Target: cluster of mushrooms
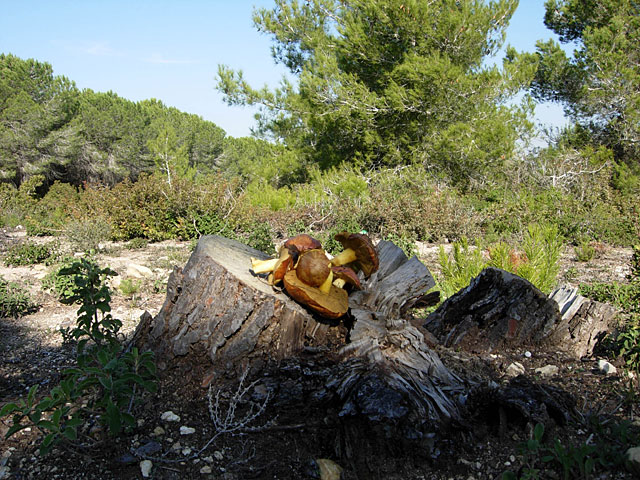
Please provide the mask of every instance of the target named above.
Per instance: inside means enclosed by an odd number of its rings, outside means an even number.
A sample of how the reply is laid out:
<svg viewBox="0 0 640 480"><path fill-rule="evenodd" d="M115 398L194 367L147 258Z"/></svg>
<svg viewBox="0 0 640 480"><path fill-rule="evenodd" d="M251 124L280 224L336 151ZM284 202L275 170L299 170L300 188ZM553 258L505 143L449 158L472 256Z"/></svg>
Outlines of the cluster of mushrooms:
<svg viewBox="0 0 640 480"><path fill-rule="evenodd" d="M267 278L270 285L277 286L283 283L287 292L292 298L325 318L338 319L348 311L348 290L362 288L357 272L361 271L366 279L378 269L379 263L376 251L369 237L364 234L343 232L336 235L335 239L343 245L344 249L340 254L332 258L329 257L318 240L306 234L302 234L289 238L280 248L276 259L260 260L252 258L252 269L255 274L268 274Z"/></svg>

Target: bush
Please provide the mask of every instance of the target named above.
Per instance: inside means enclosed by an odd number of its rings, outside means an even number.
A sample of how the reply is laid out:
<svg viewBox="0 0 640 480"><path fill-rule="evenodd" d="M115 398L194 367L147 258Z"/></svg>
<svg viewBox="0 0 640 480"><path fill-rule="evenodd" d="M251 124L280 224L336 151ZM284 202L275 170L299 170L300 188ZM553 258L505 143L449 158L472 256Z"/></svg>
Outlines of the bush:
<svg viewBox="0 0 640 480"><path fill-rule="evenodd" d="M18 284L14 282L8 282L0 275L0 318L11 317L16 318L25 315L34 311L37 307L26 290Z"/></svg>
<svg viewBox="0 0 640 480"><path fill-rule="evenodd" d="M55 249L49 244L39 244L31 242L24 242L12 246L8 249L4 260L6 265L11 266L22 266L43 263L55 257L56 255Z"/></svg>
<svg viewBox="0 0 640 480"><path fill-rule="evenodd" d="M100 248L100 244L109 240L111 233L111 226L105 218L98 217L72 221L65 226L65 235L67 239L74 251L89 253L96 253Z"/></svg>
<svg viewBox="0 0 640 480"><path fill-rule="evenodd" d="M77 341L77 366L66 370L63 374L63 380L51 390L50 394L36 402L38 385L32 386L26 398L16 403L8 403L0 411L0 417L11 415L13 423L6 433L5 439L25 428L33 426L46 433L40 445L40 454L46 454L57 444L65 442L72 446L91 447L84 442L93 438L85 436L80 440L81 427L96 418L104 425L110 435L117 435L127 428L133 427L136 423L132 411L139 387L152 392L156 390L154 365L152 352L139 353L136 347L127 352L119 340L119 333L122 323L110 315L110 293L105 280L115 273L107 268L101 268L91 261L81 260L62 270L61 275L69 275L75 282L74 294L64 301L69 304L81 304L74 330L64 332L65 338L72 338Z"/></svg>
<svg viewBox="0 0 640 480"><path fill-rule="evenodd" d="M499 268L521 276L545 293L549 293L555 285L559 269L558 262L562 246L562 242L555 227L550 225L542 226L533 223L527 230L520 248L515 248L503 242L489 246L485 256L481 242L477 247L471 247L466 238L454 243L452 253L448 256L441 245L439 252L439 262L442 268L441 279L438 284L444 298L449 297L468 285L472 279L488 266Z"/></svg>

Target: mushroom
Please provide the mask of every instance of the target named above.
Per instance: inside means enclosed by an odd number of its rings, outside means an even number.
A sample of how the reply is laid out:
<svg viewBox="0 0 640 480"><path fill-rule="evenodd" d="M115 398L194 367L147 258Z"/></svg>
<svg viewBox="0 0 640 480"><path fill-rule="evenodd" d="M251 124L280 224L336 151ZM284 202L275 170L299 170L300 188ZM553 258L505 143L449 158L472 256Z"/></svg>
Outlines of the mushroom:
<svg viewBox="0 0 640 480"><path fill-rule="evenodd" d="M324 293L318 288L307 285L298 277L296 270L289 270L285 275L283 280L286 290L293 299L298 302L305 305L325 318L336 319L344 315L347 311L349 306L348 301L348 295L346 291L331 284L328 293Z"/></svg>
<svg viewBox="0 0 640 480"><path fill-rule="evenodd" d="M324 293L328 293L333 279L333 273L331 269L331 264L324 251L320 249L312 249L301 254L295 267L298 278L307 285L313 287L317 287Z"/></svg>
<svg viewBox="0 0 640 480"><path fill-rule="evenodd" d="M361 289L361 284L359 279L357 275L354 270L348 267L344 266L333 266L331 270L332 270L334 281L333 279L333 284L339 288L343 288L347 285L351 285L354 289Z"/></svg>
<svg viewBox="0 0 640 480"><path fill-rule="evenodd" d="M337 233L334 238L342 244L345 250L331 260L332 265L339 266L351 264L363 271L366 278L378 269L379 263L378 256L372 243L368 236L363 234L351 234L347 232Z"/></svg>
<svg viewBox="0 0 640 480"><path fill-rule="evenodd" d="M321 242L307 234L300 234L290 238L282 245L288 249L292 257L297 258L298 255L305 252L309 250L320 249L322 248Z"/></svg>
<svg viewBox="0 0 640 480"><path fill-rule="evenodd" d="M273 281L269 280L271 285L277 284L282 278L290 266L290 262L286 257L290 257L292 262L296 261L299 254L312 249L321 249L321 243L316 239L307 234L300 234L286 240L279 250L278 254L278 258L274 258L265 260L261 260L251 257L253 273L260 274L273 272L281 268L282 270L273 274Z"/></svg>
<svg viewBox="0 0 640 480"><path fill-rule="evenodd" d="M272 271L268 277L268 281L270 285L275 285L279 284L282 280L287 271L293 267L293 258L290 254L289 250L283 247L280 250L279 258L274 267Z"/></svg>

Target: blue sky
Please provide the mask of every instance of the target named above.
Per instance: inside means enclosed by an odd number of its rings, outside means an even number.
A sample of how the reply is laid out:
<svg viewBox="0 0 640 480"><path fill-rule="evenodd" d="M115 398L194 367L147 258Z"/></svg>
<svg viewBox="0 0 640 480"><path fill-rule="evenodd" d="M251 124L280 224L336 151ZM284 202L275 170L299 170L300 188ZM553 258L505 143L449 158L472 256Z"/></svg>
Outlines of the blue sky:
<svg viewBox="0 0 640 480"><path fill-rule="evenodd" d="M180 1L144 0L67 0L4 0L0 17L0 52L50 63L56 75L63 75L76 82L77 86L103 92L111 90L120 96L135 101L154 97L166 104L214 122L232 136L246 136L254 122L252 109L227 106L214 88L217 66L222 63L243 71L247 80L256 88L266 84L276 87L285 70L274 64L270 55L270 37L256 32L252 22L253 6L272 6L271 0L184 0ZM533 51L536 40L554 37L543 24L544 0L521 0L507 33L507 42L520 50ZM538 107L537 117L542 123L556 125L564 122L559 106Z"/></svg>

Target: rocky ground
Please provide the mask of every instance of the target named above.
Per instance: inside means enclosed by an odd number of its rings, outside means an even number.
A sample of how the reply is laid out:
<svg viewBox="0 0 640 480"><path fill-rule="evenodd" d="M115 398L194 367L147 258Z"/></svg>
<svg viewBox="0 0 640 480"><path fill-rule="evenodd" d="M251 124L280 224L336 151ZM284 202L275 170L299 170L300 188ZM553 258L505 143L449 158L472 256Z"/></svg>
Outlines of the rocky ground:
<svg viewBox="0 0 640 480"><path fill-rule="evenodd" d="M329 437L324 425L306 425L302 412L269 424L275 414L268 405L256 424L258 430L220 434L220 418L210 411L207 389L197 389L189 396L175 389L171 379L164 379L157 395L147 395L136 411L137 427L123 438L105 440L86 450L58 449L44 459L36 452L41 433L29 429L5 440L0 438L0 478L49 478L80 479L143 478L216 478L233 479L256 478L320 478L320 469L330 468L319 458L335 458L337 439ZM570 421L547 432L547 440L559 439L562 445L597 445L604 440L614 444L625 440L630 448L640 445L634 421L638 411L637 380L622 369L615 359L599 357L576 359L532 347L526 350L496 353L476 358L458 352L440 351L449 368L505 383L521 373L540 389L563 392L571 412ZM11 267L0 266L0 276L27 286L40 305L39 311L19 319L0 319L0 405L24 396L32 385L39 384L42 393L59 381L61 372L72 364L73 347L63 344L59 329L74 325L77 307L61 305L51 294L42 291L41 283L51 266ZM508 422L499 424L477 420L421 452L399 451L398 446L389 446L388 455L371 455L368 479L498 479L507 470L522 473L528 457L521 455L520 446L532 435L532 426ZM170 241L127 250L124 244L109 244L98 258L100 265L112 267L119 275L113 286L129 278L139 289L134 295L115 294L112 303L113 315L122 320L125 333L133 332L143 311L156 315L162 305L167 278L174 265L183 266L190 254L191 243ZM630 266L631 250L601 246L595 260L579 263L570 247L563 253L561 283L625 281ZM421 245L417 246L422 261L437 275L437 245ZM599 467L594 475L582 478L634 478L624 470ZM22 231L10 231L1 235L2 246L25 239ZM617 372L606 374L599 369L598 361L605 359L617 366ZM608 428L625 420L631 422L627 440L625 431ZM343 479L356 478L350 465L342 461ZM551 470L541 472L537 478L560 478ZM0 420L0 434L4 435L11 420ZM219 398L223 413L233 398ZM242 418L241 402L235 415ZM337 478L323 471L322 478Z"/></svg>

